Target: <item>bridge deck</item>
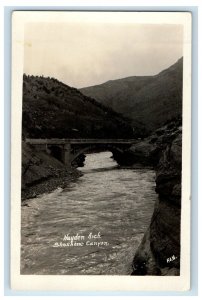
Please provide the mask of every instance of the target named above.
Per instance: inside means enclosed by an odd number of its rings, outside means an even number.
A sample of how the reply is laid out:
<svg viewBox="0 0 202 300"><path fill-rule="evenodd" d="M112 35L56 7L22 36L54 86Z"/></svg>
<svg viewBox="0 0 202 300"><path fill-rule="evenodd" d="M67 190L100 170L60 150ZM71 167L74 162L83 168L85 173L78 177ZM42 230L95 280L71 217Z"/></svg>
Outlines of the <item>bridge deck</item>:
<svg viewBox="0 0 202 300"><path fill-rule="evenodd" d="M25 139L26 143L34 145L40 145L44 144L49 145L53 145L72 144L132 144L136 142L136 140L134 139Z"/></svg>

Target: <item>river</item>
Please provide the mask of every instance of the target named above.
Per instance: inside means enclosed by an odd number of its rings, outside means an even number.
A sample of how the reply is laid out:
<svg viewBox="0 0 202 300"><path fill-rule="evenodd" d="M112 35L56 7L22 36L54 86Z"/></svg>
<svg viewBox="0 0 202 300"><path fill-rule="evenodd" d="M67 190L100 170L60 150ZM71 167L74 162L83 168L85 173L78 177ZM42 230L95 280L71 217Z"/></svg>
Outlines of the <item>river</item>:
<svg viewBox="0 0 202 300"><path fill-rule="evenodd" d="M80 169L84 175L64 189L59 188L52 192L23 202L21 218L21 274L41 274L82 275L86 274L91 275L126 275L131 273L131 264L135 253L140 243L144 233L149 225L157 195L155 192L154 171L146 168L129 169L119 168L117 164L111 157L111 152L102 152L87 155L84 167Z"/></svg>

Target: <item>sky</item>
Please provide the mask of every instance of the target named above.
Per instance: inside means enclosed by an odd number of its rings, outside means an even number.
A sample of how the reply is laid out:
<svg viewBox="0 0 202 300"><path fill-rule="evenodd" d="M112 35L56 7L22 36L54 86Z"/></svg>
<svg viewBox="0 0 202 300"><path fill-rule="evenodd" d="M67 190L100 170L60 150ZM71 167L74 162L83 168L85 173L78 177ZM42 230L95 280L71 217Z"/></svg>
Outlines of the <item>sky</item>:
<svg viewBox="0 0 202 300"><path fill-rule="evenodd" d="M136 24L133 22L124 23L104 21L100 22L81 22L72 20L68 22L36 22L26 23L24 34L24 73L32 75L40 75L53 77L73 87L80 88L103 83L107 81L131 76L154 75L165 69L175 63L183 54L183 33L181 25L159 24Z"/></svg>

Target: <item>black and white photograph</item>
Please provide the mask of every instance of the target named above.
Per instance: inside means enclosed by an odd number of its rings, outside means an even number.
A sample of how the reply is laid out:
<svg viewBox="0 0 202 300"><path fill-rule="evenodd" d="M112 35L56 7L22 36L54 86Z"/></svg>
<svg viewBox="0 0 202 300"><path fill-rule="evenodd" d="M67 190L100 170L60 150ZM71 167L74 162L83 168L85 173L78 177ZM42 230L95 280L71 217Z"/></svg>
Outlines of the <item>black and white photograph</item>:
<svg viewBox="0 0 202 300"><path fill-rule="evenodd" d="M190 32L191 17L189 13L155 12L140 13L132 12L25 12L13 13L13 74L13 89L17 89L17 96L13 98L18 111L18 132L16 136L18 153L18 157L13 158L20 167L13 177L18 181L18 193L13 192L18 199L12 208L15 215L15 205L19 205L18 227L19 249L19 261L20 275L66 275L116 275L136 281L136 278L172 278L173 282L184 276L189 266L189 230L183 230L184 226L189 229L189 200L190 176L189 172L190 148L190 95L191 79L190 74L191 64L190 55L191 41ZM18 31L23 32L23 41L18 39ZM16 265L15 253L12 260ZM21 16L26 16L23 23ZM188 189L184 193L182 188Z"/></svg>

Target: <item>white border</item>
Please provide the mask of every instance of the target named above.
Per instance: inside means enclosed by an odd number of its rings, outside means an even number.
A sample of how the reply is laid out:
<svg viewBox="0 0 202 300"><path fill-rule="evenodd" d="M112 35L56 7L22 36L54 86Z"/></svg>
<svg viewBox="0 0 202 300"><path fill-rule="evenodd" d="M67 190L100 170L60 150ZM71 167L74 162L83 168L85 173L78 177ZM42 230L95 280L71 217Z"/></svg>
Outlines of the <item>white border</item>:
<svg viewBox="0 0 202 300"><path fill-rule="evenodd" d="M132 12L127 13L117 12L113 13L109 12L96 13L72 12L16 12L13 14L12 47L12 110L11 119L12 123L11 142L11 215L11 285L13 289L22 290L87 291L185 291L189 289L190 285L190 186L191 144L191 38L191 13L178 13L168 12L154 13L150 12L146 13L140 12L136 13ZM108 18L112 22L117 20L112 16L119 14L119 22L132 22L148 24L182 24L184 27L184 56L183 113L183 149L182 162L183 166L182 173L182 191L181 254L181 276L169 276L165 277L161 276L98 276L76 275L72 276L68 275L20 275L20 234L21 194L20 190L21 184L21 135L22 85L23 63L24 37L24 27L27 22L51 21L58 22L66 21L67 13L69 18L74 15L78 18L82 18L83 22L88 22L89 18L95 16L95 21L100 21L100 14L105 14L105 20Z"/></svg>

